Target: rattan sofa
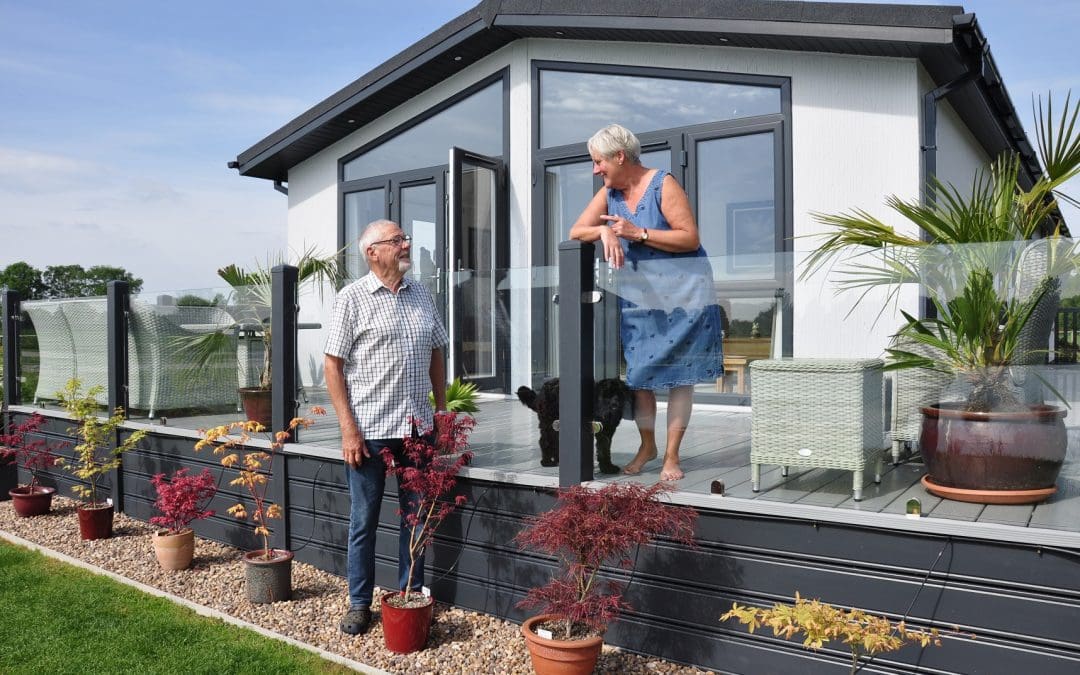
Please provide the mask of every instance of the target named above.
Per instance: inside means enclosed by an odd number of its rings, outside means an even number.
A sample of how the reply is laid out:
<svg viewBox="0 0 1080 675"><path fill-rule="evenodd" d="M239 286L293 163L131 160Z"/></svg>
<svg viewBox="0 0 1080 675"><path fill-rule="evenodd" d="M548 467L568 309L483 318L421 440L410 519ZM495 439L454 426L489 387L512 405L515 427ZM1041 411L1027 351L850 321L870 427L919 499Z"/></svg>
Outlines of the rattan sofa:
<svg viewBox="0 0 1080 675"><path fill-rule="evenodd" d="M234 320L225 310L215 307L185 307L151 304L136 299L132 301L128 341L129 375L129 409L143 411L151 418L164 411L198 408L236 407L237 401L237 371ZM37 333L40 359L38 383L33 401L54 400L70 378L79 378L84 390L107 383L107 341L106 300L102 298L30 301L23 305ZM191 338L210 331L225 331L230 344L219 356L204 367L194 368L188 347ZM105 393L99 396L99 403L105 404Z"/></svg>

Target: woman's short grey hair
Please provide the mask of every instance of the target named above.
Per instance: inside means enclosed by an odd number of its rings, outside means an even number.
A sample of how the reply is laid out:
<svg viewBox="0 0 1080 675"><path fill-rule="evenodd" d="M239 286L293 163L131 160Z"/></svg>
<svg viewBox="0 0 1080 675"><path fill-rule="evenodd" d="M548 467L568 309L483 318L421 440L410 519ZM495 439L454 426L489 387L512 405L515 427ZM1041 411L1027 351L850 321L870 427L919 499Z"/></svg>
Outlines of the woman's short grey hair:
<svg viewBox="0 0 1080 675"><path fill-rule="evenodd" d="M616 124L611 124L595 133L588 141L587 146L590 153L595 153L605 158L612 158L617 152L622 151L630 163L639 163L641 150L640 142L634 134L623 126Z"/></svg>
<svg viewBox="0 0 1080 675"><path fill-rule="evenodd" d="M358 243L359 250L365 255L369 247L379 240L384 229L389 226L398 228L398 224L393 221L386 219L380 219L371 222L367 225L359 238Z"/></svg>

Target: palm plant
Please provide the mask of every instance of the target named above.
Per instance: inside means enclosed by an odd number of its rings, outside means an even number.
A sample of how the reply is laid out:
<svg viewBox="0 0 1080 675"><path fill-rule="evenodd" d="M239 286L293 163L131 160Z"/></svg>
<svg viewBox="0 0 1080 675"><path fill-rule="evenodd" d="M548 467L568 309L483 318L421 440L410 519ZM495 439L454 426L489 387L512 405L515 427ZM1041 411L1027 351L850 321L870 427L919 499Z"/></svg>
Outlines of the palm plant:
<svg viewBox="0 0 1080 675"><path fill-rule="evenodd" d="M1021 158L1015 153L1004 153L976 175L968 195L950 184L934 180L932 187L938 198L927 205L890 196L886 205L916 227L916 234L904 234L859 208L842 214L815 214L817 220L834 229L819 236L821 243L809 258L802 279L838 262L834 270L839 289L860 291L856 305L874 289L885 288L891 305L905 285L920 282L937 315L921 320L905 312L898 343L922 348L891 348L889 369L920 367L946 373L965 383L966 409L976 411L1018 409L1020 401L1010 379L1010 367L1035 363L1045 352L1046 334L1057 308L1062 278L1080 267L1080 249L1068 236L1058 209L1058 199L1077 205L1077 200L1061 191L1066 182L1080 175L1080 103L1073 105L1069 94L1060 117L1055 119L1052 97L1044 110L1040 99L1036 110L1039 153L1044 169L1029 186L1021 174Z"/></svg>
<svg viewBox="0 0 1080 675"><path fill-rule="evenodd" d="M251 270L230 263L216 272L234 290L229 302L235 321L233 325L205 334L183 338L183 347L192 357L194 367L204 368L231 349L231 337L238 328L254 331L261 335L263 346L263 361L259 379L259 388L269 389L272 381L270 320L272 301L272 270L276 265L290 264L298 268L298 285L313 284L321 297L327 284L337 287L346 276L340 262L340 251L324 256L319 255L315 247L309 247L294 261L290 261L286 254L280 253L270 256L263 262L257 262Z"/></svg>

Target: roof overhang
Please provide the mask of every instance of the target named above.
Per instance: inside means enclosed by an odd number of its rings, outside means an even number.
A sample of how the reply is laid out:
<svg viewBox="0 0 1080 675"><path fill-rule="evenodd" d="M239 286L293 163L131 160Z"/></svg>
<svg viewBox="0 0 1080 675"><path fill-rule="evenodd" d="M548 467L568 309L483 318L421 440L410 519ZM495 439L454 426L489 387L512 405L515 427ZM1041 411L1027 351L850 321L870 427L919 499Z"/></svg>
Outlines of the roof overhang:
<svg viewBox="0 0 1080 675"><path fill-rule="evenodd" d="M609 0L485 0L321 102L243 152L231 163L242 175L278 181L287 181L289 169L343 138L411 98L515 40L531 37L773 49L918 59L937 85L953 81L975 67L979 72L972 82L948 95L947 99L991 157L1008 148L1020 152L1030 175L1039 175L1039 164L994 63L986 40L973 17L958 6L890 5L766 0L670 0L663 2L620 2Z"/></svg>

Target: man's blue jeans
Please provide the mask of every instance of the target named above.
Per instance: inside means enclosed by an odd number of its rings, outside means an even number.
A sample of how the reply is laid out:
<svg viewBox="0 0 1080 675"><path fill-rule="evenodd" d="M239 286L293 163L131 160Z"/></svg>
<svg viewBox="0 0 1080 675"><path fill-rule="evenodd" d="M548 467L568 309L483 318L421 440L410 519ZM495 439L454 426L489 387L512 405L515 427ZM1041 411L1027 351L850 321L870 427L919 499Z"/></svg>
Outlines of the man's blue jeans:
<svg viewBox="0 0 1080 675"><path fill-rule="evenodd" d="M364 459L359 468L345 467L351 502L347 562L347 577L349 592L350 609L365 609L370 607L373 595L375 571L375 541L385 483L386 466L379 454L385 447L392 451L395 461L399 466L407 464L402 439L378 440L367 439L366 443L371 457ZM399 531L398 588L403 590L408 582L410 530L402 517ZM412 590L421 590L424 578L424 563L421 551L414 570ZM408 503L411 495L399 489L399 504L404 514L414 509Z"/></svg>

